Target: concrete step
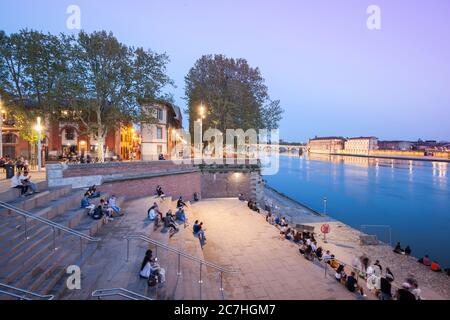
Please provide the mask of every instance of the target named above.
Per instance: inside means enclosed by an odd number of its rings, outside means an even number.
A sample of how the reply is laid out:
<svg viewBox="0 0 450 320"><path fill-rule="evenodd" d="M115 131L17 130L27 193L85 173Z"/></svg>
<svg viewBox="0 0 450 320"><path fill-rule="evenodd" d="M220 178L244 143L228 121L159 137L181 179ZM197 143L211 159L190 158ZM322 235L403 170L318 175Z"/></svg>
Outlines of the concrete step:
<svg viewBox="0 0 450 320"><path fill-rule="evenodd" d="M32 214L43 218L50 219L65 212L71 208L79 206L83 192L79 191L72 191L71 193L52 200L43 204L26 211ZM24 225L25 218L19 214L11 210L8 210L9 219L9 223L4 225L1 229L11 229ZM29 230L33 225L42 224L39 221L27 218L27 226ZM6 236L0 231L0 241Z"/></svg>

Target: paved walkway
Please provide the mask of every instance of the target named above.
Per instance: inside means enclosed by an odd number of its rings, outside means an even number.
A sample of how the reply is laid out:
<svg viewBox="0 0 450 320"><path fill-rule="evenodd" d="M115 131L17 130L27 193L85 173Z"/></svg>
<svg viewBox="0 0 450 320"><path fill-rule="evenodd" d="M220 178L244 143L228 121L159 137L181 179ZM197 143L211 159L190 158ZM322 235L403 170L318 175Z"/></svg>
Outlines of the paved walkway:
<svg viewBox="0 0 450 320"><path fill-rule="evenodd" d="M311 299L315 300L332 299L356 299L357 295L351 293L329 276L325 279L323 267L305 260L298 252L298 246L288 241L280 240L278 229L266 223L263 216L249 210L246 204L235 199L213 199L201 201L193 205L191 219L198 219L204 222L206 230L207 243L203 251L205 259L240 271L237 275L225 275L225 299Z"/></svg>

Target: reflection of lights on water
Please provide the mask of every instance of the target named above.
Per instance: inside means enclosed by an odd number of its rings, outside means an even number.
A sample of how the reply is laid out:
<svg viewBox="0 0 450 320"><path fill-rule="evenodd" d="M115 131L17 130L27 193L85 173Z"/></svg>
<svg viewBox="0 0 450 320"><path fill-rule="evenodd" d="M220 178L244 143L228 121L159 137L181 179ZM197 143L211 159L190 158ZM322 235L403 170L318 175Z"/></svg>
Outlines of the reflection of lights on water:
<svg viewBox="0 0 450 320"><path fill-rule="evenodd" d="M445 162L434 162L432 163L433 169L433 176L438 177L446 177L447 173L447 167L449 165Z"/></svg>
<svg viewBox="0 0 450 320"><path fill-rule="evenodd" d="M413 172L413 161L410 160L409 163L409 172L411 176Z"/></svg>

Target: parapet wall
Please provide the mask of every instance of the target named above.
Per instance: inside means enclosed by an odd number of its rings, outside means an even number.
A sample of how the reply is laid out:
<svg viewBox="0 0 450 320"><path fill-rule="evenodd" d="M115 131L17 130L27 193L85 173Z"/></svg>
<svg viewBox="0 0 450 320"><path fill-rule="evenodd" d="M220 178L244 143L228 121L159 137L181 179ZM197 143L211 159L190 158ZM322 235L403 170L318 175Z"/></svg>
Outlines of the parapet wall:
<svg viewBox="0 0 450 320"><path fill-rule="evenodd" d="M247 198L259 201L262 188L259 166L246 164L222 165L206 165L178 164L171 161L137 161L135 162L124 162L70 165L62 164L47 164L47 178L49 187L65 186L69 185L75 188L84 188L94 185L100 186L100 190L131 198L153 195L157 185L161 185L165 193L174 197L179 195L188 200L192 199L195 192L201 198L213 198L236 197L242 192Z"/></svg>

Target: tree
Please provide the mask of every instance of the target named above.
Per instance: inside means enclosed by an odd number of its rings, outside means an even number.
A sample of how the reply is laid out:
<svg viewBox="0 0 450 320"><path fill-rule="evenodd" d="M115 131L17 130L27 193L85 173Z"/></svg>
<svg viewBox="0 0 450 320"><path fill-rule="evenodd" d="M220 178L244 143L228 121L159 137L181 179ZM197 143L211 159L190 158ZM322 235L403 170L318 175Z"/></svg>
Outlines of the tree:
<svg viewBox="0 0 450 320"><path fill-rule="evenodd" d="M51 114L51 111L59 106L65 86L65 81L68 70L68 47L72 38L61 35L60 37L35 31L22 30L18 33L14 33L8 36L0 30L0 80L1 94L10 113L22 138L32 143L37 142L37 135L29 124L36 122L36 117Z"/></svg>
<svg viewBox="0 0 450 320"><path fill-rule="evenodd" d="M210 127L220 129L223 133L227 129L276 129L283 113L279 100L272 101L268 94L268 89L258 68L252 68L245 59L238 59L228 58L223 55L203 55L195 64L185 78L185 93L188 104L187 112L189 116L191 135L193 131L193 123L198 117L198 108L201 102L206 105L207 115L204 121L204 129Z"/></svg>
<svg viewBox="0 0 450 320"><path fill-rule="evenodd" d="M116 128L124 123L139 122L155 122L152 103L164 97L162 90L167 85L173 84L172 80L166 75L166 66L169 60L167 54L158 54L142 48L129 47L121 43L110 33L103 31L90 34L81 31L73 48L71 76L73 80L69 86L71 98L68 109L71 115L75 116L83 123L86 130L96 138L98 143L98 156L101 161L104 157L104 147L106 134L111 129Z"/></svg>
<svg viewBox="0 0 450 320"><path fill-rule="evenodd" d="M97 139L98 145L98 158L104 160L104 151L105 137L109 130L117 128L124 123L145 122L156 121L152 104L157 101L171 98L162 91L168 85L173 85L173 81L166 75L166 66L169 61L168 56L139 48L130 47L121 43L110 33L103 31L90 34L81 31L77 37L61 35L56 36L35 31L22 30L9 36L0 30L0 92L10 110L14 110L13 116L23 138L34 141L34 136L29 124L36 122L36 116L41 116L50 121L66 121L77 122L83 125L85 130L82 134L87 134Z"/></svg>

